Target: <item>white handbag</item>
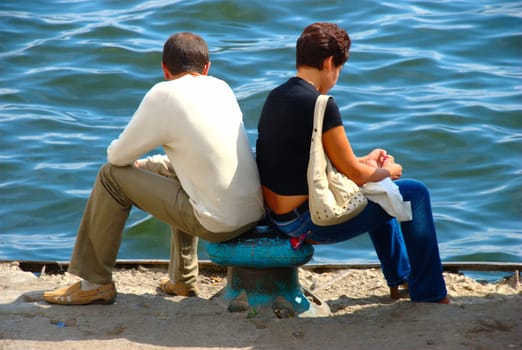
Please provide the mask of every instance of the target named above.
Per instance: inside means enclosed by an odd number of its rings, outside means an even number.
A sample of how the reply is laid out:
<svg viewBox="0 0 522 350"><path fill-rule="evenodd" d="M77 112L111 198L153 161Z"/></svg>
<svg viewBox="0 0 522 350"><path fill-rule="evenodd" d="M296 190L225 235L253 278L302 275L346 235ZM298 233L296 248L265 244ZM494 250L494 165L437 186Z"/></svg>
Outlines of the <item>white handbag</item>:
<svg viewBox="0 0 522 350"><path fill-rule="evenodd" d="M367 204L367 199L361 191L358 185L336 169L331 163L323 149L322 138L322 129L325 109L330 96L326 95L319 95L316 101L314 113L314 120L307 175L309 194L309 206L312 223L321 226L326 226L338 224L346 221L354 217L364 210Z"/></svg>

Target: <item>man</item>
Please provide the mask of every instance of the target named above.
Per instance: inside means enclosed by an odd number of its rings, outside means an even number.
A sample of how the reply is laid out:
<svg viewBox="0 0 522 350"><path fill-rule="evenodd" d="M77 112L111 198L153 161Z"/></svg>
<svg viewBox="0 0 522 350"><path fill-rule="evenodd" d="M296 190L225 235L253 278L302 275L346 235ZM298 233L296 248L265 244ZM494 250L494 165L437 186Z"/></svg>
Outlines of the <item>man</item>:
<svg viewBox="0 0 522 350"><path fill-rule="evenodd" d="M243 126L241 110L230 87L223 81L208 75L210 64L207 44L200 36L190 33L179 33L171 37L164 43L162 65L165 81L157 84L148 91L128 125L119 137L111 143L107 150L108 162L100 169L81 222L68 272L83 278L79 283L44 294L44 299L49 303L69 304L112 303L116 297L116 289L112 279L112 271L121 241L125 223L133 204L172 226L171 257L167 279L161 281L160 287L165 293L186 296L198 294L194 284L198 273L197 247L198 237L213 242L220 242L234 238L255 227L264 214L262 198L256 164ZM159 147L163 147L166 154L138 160L140 156Z"/></svg>

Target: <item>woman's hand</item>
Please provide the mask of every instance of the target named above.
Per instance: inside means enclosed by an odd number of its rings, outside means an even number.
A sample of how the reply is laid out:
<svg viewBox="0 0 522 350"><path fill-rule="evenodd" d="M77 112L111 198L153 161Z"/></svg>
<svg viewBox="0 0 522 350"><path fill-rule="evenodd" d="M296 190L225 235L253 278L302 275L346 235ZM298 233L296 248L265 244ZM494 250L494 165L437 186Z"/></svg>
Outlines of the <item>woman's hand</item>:
<svg viewBox="0 0 522 350"><path fill-rule="evenodd" d="M394 162L394 157L390 155L383 149L375 149L366 156L362 157L357 157L353 151L343 126L339 126L330 129L324 133L322 138L325 151L328 157L336 168L357 184L361 186L369 182L377 182L389 177L395 180L400 178L402 174L402 166Z"/></svg>
<svg viewBox="0 0 522 350"><path fill-rule="evenodd" d="M365 160L374 161L378 163L378 164L382 164L382 159L387 156L387 152L385 150L381 149L375 149L369 153L365 158L367 159Z"/></svg>
<svg viewBox="0 0 522 350"><path fill-rule="evenodd" d="M362 163L375 168L381 168L386 169L389 173L392 180L399 179L402 175L402 167L400 164L396 163L394 157L388 154L385 150L381 149L375 149L362 159Z"/></svg>
<svg viewBox="0 0 522 350"><path fill-rule="evenodd" d="M387 154L387 151L382 149L375 149L366 156L361 159L362 163L376 168L383 168L384 163L386 160L390 160L390 159L394 161L394 157L391 155Z"/></svg>
<svg viewBox="0 0 522 350"><path fill-rule="evenodd" d="M401 165L397 163L395 163L394 159L392 156L388 156L383 160L382 164L382 168L388 170L389 173L392 180L396 180L400 178L402 175L402 171L403 169Z"/></svg>

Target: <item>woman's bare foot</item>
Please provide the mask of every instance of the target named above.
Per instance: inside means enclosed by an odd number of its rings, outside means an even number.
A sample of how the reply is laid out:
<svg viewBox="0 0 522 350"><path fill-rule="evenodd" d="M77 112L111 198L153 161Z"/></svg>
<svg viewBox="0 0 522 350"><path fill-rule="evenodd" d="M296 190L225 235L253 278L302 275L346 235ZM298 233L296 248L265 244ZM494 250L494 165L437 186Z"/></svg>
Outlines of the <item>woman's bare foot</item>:
<svg viewBox="0 0 522 350"><path fill-rule="evenodd" d="M403 298L408 298L409 296L408 285L409 284L405 283L403 284L398 286L390 287L390 297L391 299L396 300Z"/></svg>
<svg viewBox="0 0 522 350"><path fill-rule="evenodd" d="M404 284L398 286L390 287L390 298L394 300L398 300L402 298L408 298L409 294L408 283L404 283ZM437 303L441 304L450 304L450 300L448 296L445 296L445 297Z"/></svg>
<svg viewBox="0 0 522 350"><path fill-rule="evenodd" d="M450 304L450 300L448 296L447 295L446 297L437 303L441 304Z"/></svg>

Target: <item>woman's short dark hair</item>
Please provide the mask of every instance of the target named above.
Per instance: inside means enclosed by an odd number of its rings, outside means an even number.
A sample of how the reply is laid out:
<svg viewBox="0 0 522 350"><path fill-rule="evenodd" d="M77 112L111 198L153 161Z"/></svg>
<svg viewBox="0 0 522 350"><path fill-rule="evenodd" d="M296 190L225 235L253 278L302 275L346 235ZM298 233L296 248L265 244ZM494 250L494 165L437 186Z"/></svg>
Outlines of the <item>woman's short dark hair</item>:
<svg viewBox="0 0 522 350"><path fill-rule="evenodd" d="M336 67L344 64L349 59L349 50L351 45L351 41L347 32L334 23L313 23L305 28L297 41L296 48L296 67L307 66L316 68L322 70L323 60L333 55L333 62Z"/></svg>
<svg viewBox="0 0 522 350"><path fill-rule="evenodd" d="M207 44L201 36L192 33L184 32L175 34L169 37L165 43L163 49L163 54L162 61L169 71L170 73L174 75L185 72L202 72L203 68L209 61L209 53Z"/></svg>

